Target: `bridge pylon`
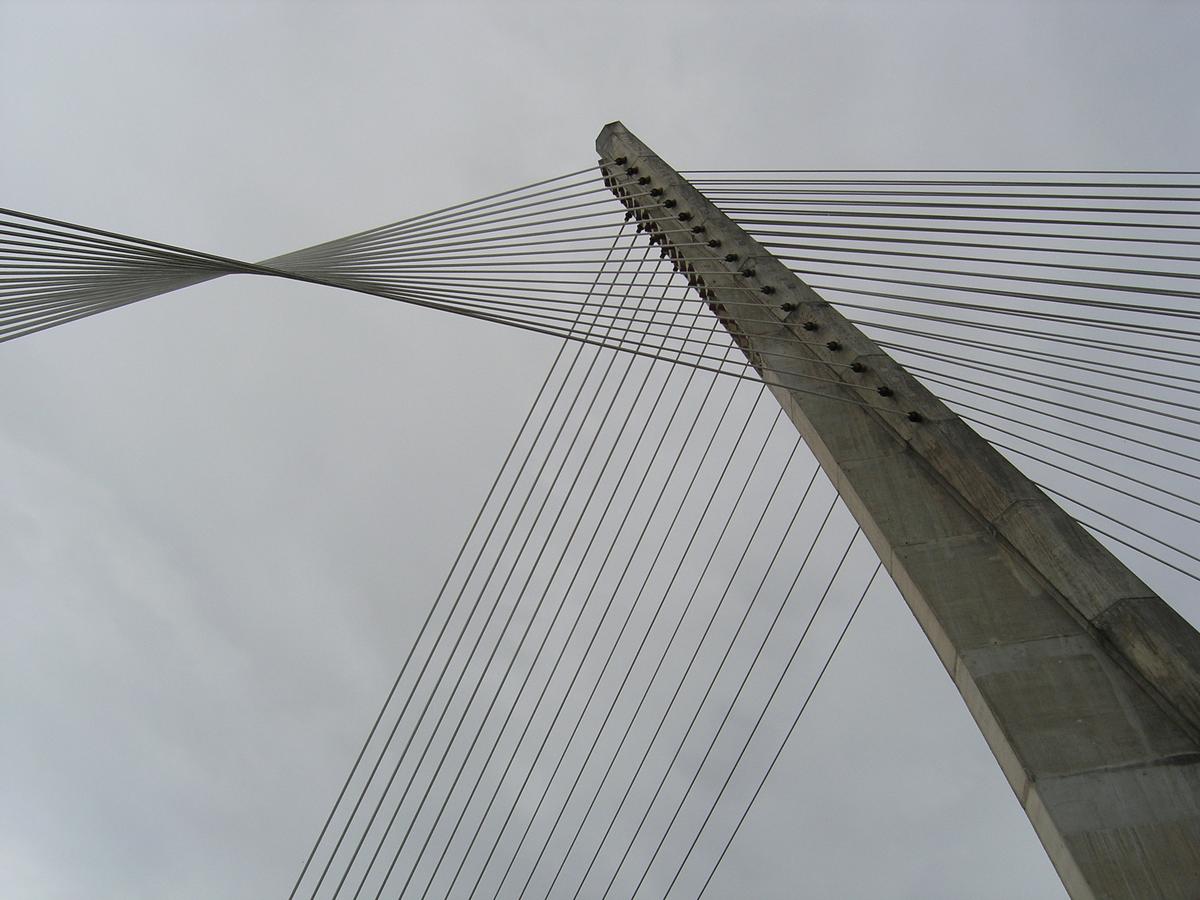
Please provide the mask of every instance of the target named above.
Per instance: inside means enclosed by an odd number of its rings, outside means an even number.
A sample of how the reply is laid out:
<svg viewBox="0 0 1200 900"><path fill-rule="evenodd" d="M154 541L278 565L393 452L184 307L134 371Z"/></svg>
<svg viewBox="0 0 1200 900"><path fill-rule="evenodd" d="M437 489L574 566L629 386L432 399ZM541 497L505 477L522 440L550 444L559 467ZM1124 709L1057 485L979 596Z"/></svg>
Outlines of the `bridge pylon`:
<svg viewBox="0 0 1200 900"><path fill-rule="evenodd" d="M1004 772L1072 898L1200 898L1200 634L1062 509L921 384L620 123L604 127L596 143L608 185L690 279L768 385L862 527L937 653Z"/></svg>

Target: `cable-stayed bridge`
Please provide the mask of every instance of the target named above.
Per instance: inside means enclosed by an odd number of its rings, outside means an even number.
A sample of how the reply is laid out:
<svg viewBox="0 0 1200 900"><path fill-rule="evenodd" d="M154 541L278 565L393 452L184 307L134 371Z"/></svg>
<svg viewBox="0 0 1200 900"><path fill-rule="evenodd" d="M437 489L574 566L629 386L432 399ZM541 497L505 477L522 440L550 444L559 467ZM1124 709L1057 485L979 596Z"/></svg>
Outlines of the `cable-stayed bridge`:
<svg viewBox="0 0 1200 900"><path fill-rule="evenodd" d="M675 172L619 126L608 127L596 166L254 264L7 211L4 215L5 304L0 339L19 337L226 274L265 274L342 288L547 334L562 346L294 886L292 896L684 896L704 894L759 792L768 788L780 749L797 728L859 606L891 575L964 696L1069 890L1077 896L1187 896L1198 880L1197 635L1158 595L1183 605L1196 581L1195 416L1196 172Z"/></svg>

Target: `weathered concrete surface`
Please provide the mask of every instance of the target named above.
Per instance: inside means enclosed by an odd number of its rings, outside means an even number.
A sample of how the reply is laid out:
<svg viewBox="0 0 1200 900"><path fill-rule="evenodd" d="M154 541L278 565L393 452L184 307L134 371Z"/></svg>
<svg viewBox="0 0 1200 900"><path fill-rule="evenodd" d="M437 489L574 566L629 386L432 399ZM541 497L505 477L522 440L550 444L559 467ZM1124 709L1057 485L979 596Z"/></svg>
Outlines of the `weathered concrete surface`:
<svg viewBox="0 0 1200 900"><path fill-rule="evenodd" d="M958 688L1073 898L1200 898L1200 636L1118 560L929 392L618 122L600 132L597 148L617 196L663 188L663 196L623 200L650 229L657 231L679 265L704 273L700 287L798 428L870 539ZM686 230L699 223L720 248L700 247ZM839 342L837 351L811 344L815 336ZM863 372L829 365L861 361ZM889 397L875 393L880 384L892 389Z"/></svg>

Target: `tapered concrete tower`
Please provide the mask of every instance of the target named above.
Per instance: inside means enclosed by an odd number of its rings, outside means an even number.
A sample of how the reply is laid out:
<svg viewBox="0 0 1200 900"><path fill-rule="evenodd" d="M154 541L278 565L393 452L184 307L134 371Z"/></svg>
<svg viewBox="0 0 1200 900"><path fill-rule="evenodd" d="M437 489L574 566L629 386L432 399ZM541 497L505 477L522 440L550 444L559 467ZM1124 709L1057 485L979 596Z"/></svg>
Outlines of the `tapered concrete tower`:
<svg viewBox="0 0 1200 900"><path fill-rule="evenodd" d="M596 145L611 188L684 270L758 370L863 528L949 673L1007 777L1069 892L1074 898L1200 898L1200 635L1076 522L908 373L625 128L615 122L603 128Z"/></svg>

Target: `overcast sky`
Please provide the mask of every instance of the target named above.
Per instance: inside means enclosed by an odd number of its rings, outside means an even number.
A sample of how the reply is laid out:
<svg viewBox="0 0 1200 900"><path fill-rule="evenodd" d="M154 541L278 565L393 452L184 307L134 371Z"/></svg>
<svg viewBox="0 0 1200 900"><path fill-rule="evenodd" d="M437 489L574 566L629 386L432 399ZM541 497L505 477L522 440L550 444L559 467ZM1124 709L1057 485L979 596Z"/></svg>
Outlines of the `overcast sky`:
<svg viewBox="0 0 1200 900"><path fill-rule="evenodd" d="M0 896L17 898L284 897L555 349L554 341L316 287L234 277L0 346ZM598 128L620 118L677 167L830 167L1197 168L1200 7L1190 2L585 3L0 2L0 205L252 260L590 164ZM960 700L898 595L875 591L714 886L715 897L1061 898L1057 877Z"/></svg>

